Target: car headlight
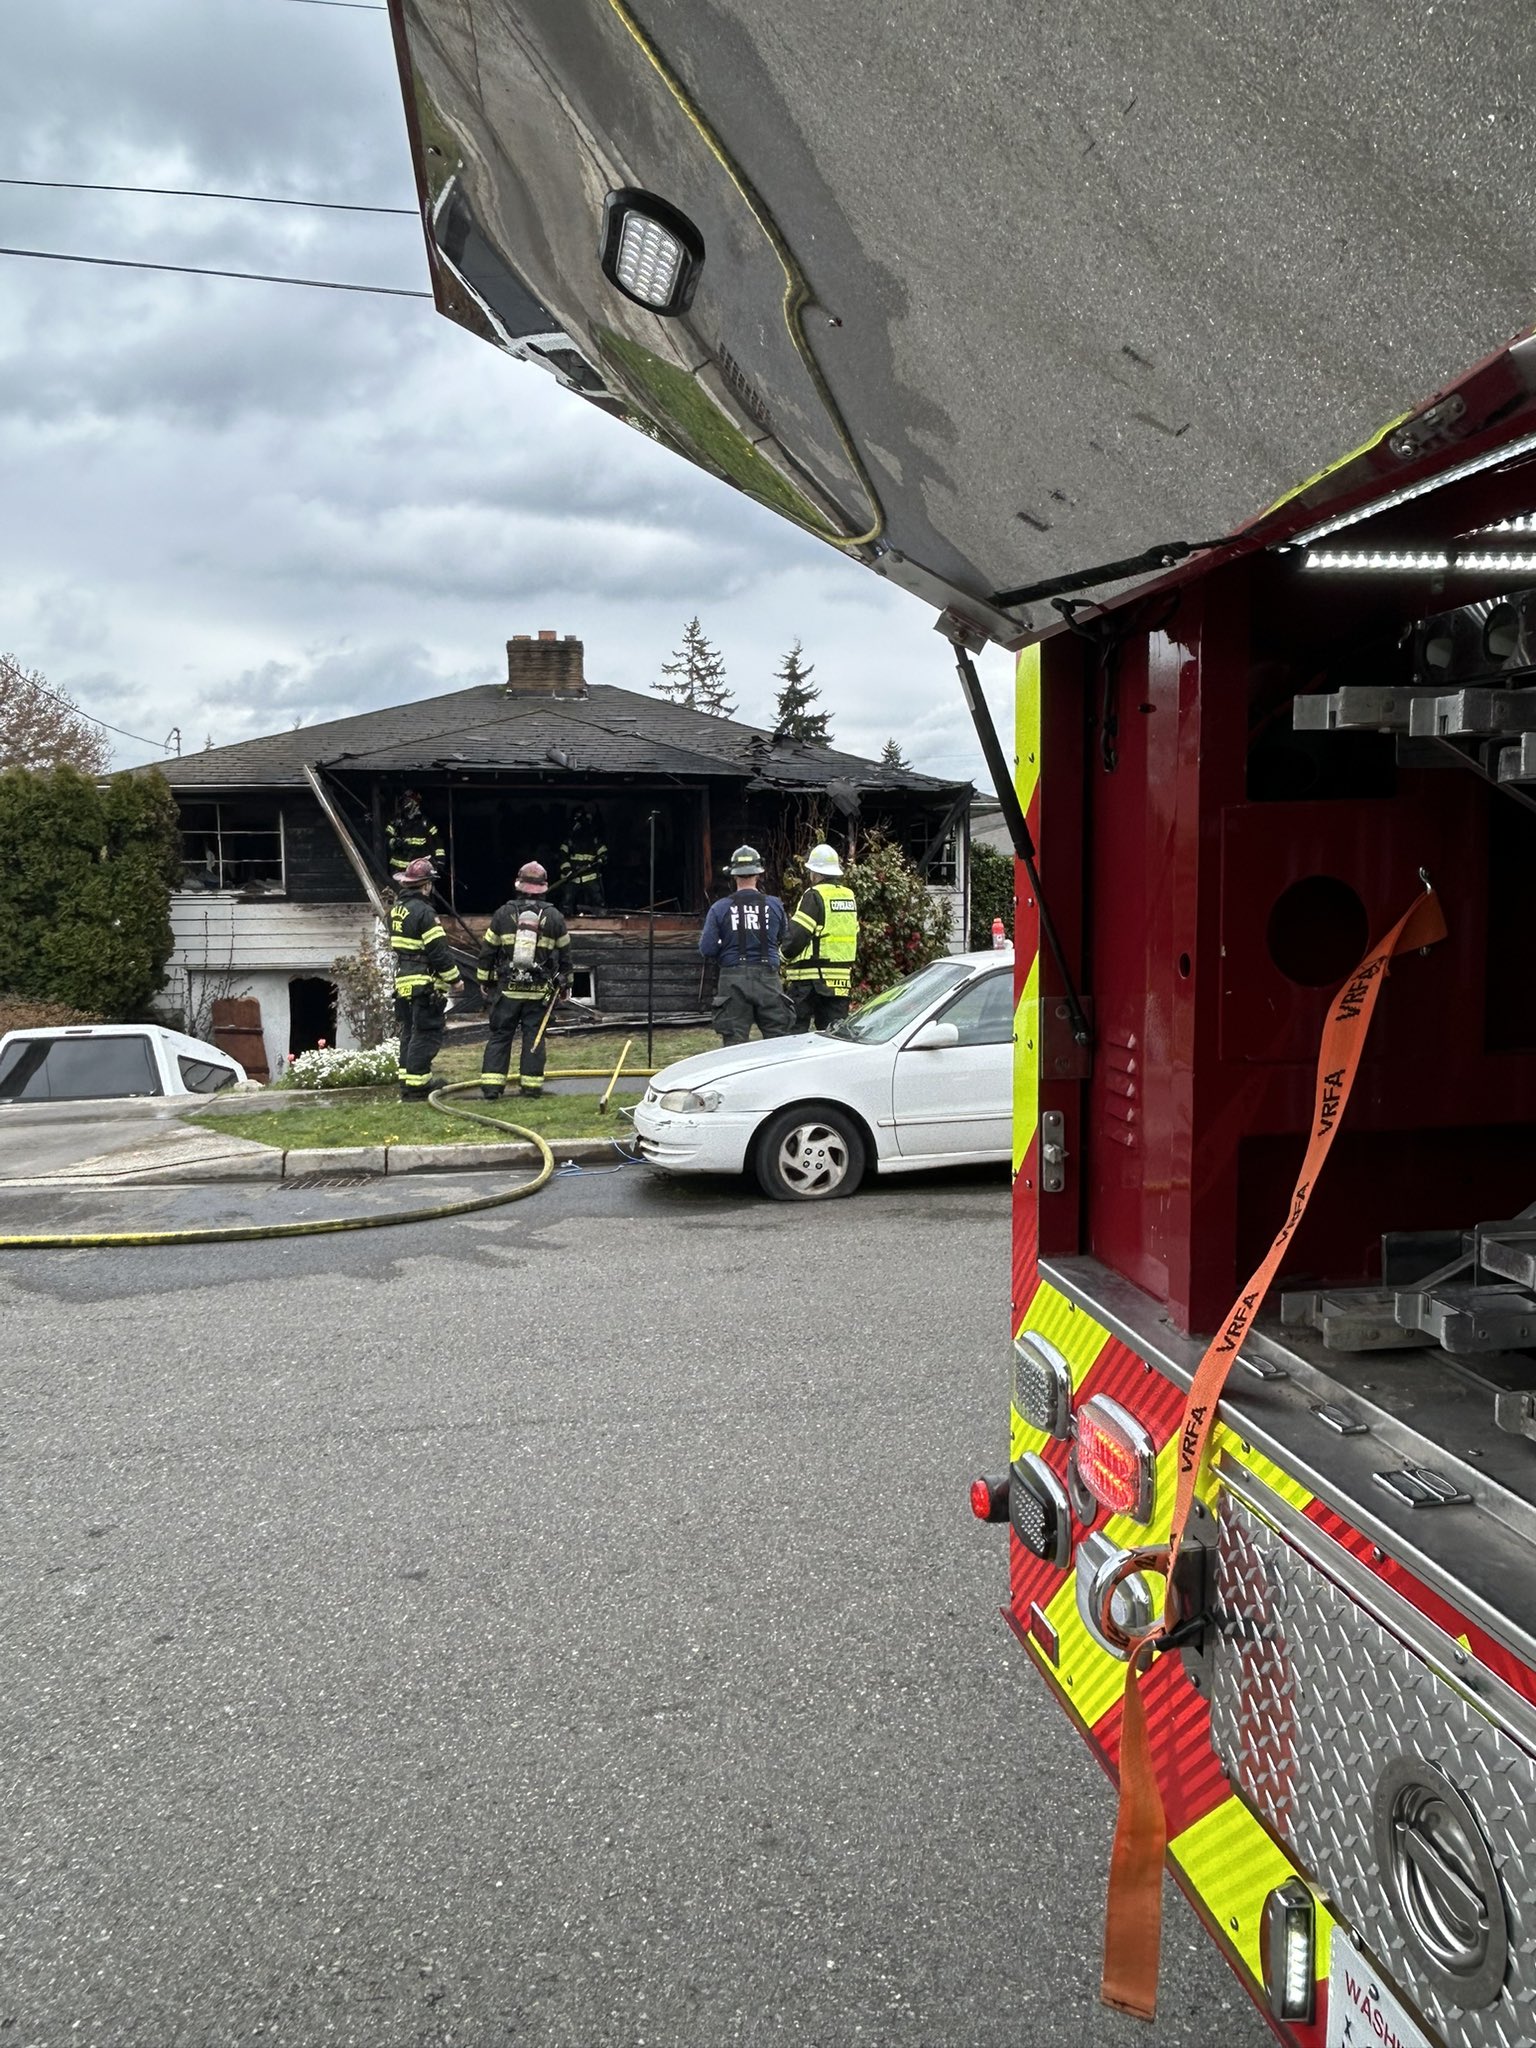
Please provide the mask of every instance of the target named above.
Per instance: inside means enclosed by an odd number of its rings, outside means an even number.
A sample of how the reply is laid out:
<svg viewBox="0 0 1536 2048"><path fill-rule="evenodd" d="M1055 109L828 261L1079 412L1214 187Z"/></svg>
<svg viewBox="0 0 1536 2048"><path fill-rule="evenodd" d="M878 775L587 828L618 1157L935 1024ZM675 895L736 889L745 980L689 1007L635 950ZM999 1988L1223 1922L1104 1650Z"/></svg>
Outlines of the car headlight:
<svg viewBox="0 0 1536 2048"><path fill-rule="evenodd" d="M656 1101L663 1110L676 1113L697 1113L710 1112L717 1108L721 1099L718 1093L711 1091L700 1092L687 1089L671 1089L660 1094Z"/></svg>

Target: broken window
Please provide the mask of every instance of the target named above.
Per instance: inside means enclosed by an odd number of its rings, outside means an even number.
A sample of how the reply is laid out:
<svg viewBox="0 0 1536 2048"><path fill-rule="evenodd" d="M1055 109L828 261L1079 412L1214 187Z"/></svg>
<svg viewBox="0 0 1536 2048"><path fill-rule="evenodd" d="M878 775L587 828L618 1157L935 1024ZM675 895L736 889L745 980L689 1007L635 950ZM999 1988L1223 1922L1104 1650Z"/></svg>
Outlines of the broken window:
<svg viewBox="0 0 1536 2048"><path fill-rule="evenodd" d="M279 894L285 889L284 848L281 809L268 801L244 799L182 803L181 814L183 872L181 885L184 890L233 891Z"/></svg>
<svg viewBox="0 0 1536 2048"><path fill-rule="evenodd" d="M924 877L930 888L952 888L958 886L960 830L955 824L932 853ZM915 866L932 844L934 835L942 819L929 815L916 817L907 822L903 830L903 848Z"/></svg>

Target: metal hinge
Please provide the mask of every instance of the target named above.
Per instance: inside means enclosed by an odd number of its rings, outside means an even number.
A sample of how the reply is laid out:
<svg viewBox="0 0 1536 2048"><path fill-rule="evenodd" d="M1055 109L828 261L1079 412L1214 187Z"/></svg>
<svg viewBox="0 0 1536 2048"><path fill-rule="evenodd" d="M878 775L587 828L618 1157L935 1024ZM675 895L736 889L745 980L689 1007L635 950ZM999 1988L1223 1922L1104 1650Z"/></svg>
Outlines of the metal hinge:
<svg viewBox="0 0 1536 2048"><path fill-rule="evenodd" d="M1075 1034L1073 1014L1069 1003L1060 996L1045 996L1039 1004L1040 1076L1045 1081L1088 1080L1094 1067L1092 1042L1081 1042ZM1080 1013L1087 1018L1091 1033L1093 1020L1092 999L1085 999Z"/></svg>
<svg viewBox="0 0 1536 2048"><path fill-rule="evenodd" d="M1442 1476L1417 1465L1405 1465L1402 1469L1375 1472L1372 1476L1375 1483L1415 1510L1470 1504L1473 1497Z"/></svg>

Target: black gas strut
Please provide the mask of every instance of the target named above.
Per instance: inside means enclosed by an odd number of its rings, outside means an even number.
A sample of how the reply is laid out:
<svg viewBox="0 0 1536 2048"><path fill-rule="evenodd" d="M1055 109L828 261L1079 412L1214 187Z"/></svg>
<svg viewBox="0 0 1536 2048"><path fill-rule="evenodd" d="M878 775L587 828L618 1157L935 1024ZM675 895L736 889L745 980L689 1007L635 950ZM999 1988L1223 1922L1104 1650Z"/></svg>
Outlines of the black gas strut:
<svg viewBox="0 0 1536 2048"><path fill-rule="evenodd" d="M1038 907L1040 926L1059 975L1074 1041L1085 1048L1091 1044L1090 1027L1041 888L1036 862L1036 849L978 677L967 648L955 639L955 655L961 686L1017 857L1025 868Z"/></svg>

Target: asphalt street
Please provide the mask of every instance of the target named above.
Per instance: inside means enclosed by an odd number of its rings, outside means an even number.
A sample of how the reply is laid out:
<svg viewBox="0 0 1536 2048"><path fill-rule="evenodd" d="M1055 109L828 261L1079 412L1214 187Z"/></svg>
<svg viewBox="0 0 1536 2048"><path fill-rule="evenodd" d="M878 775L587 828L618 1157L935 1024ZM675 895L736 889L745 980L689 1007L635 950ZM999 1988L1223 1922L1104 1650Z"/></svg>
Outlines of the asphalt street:
<svg viewBox="0 0 1536 2048"><path fill-rule="evenodd" d="M564 1174L535 1199L461 1222L289 1243L0 1255L3 1578L0 2040L43 2048L242 2043L477 2044L1013 2043L1258 2045L1268 2034L1170 1887L1164 2017L1148 2031L1096 2003L1102 1887L1114 1814L1108 1786L1004 1629L1005 1537L969 1519L966 1481L1006 1456L1007 1186L994 1172L889 1182L831 1209L773 1206L737 1185L667 1184L620 1166ZM234 1199L227 1189L121 1196L163 1221L170 1206ZM53 1195L27 1199L34 1230L65 1213Z"/></svg>

